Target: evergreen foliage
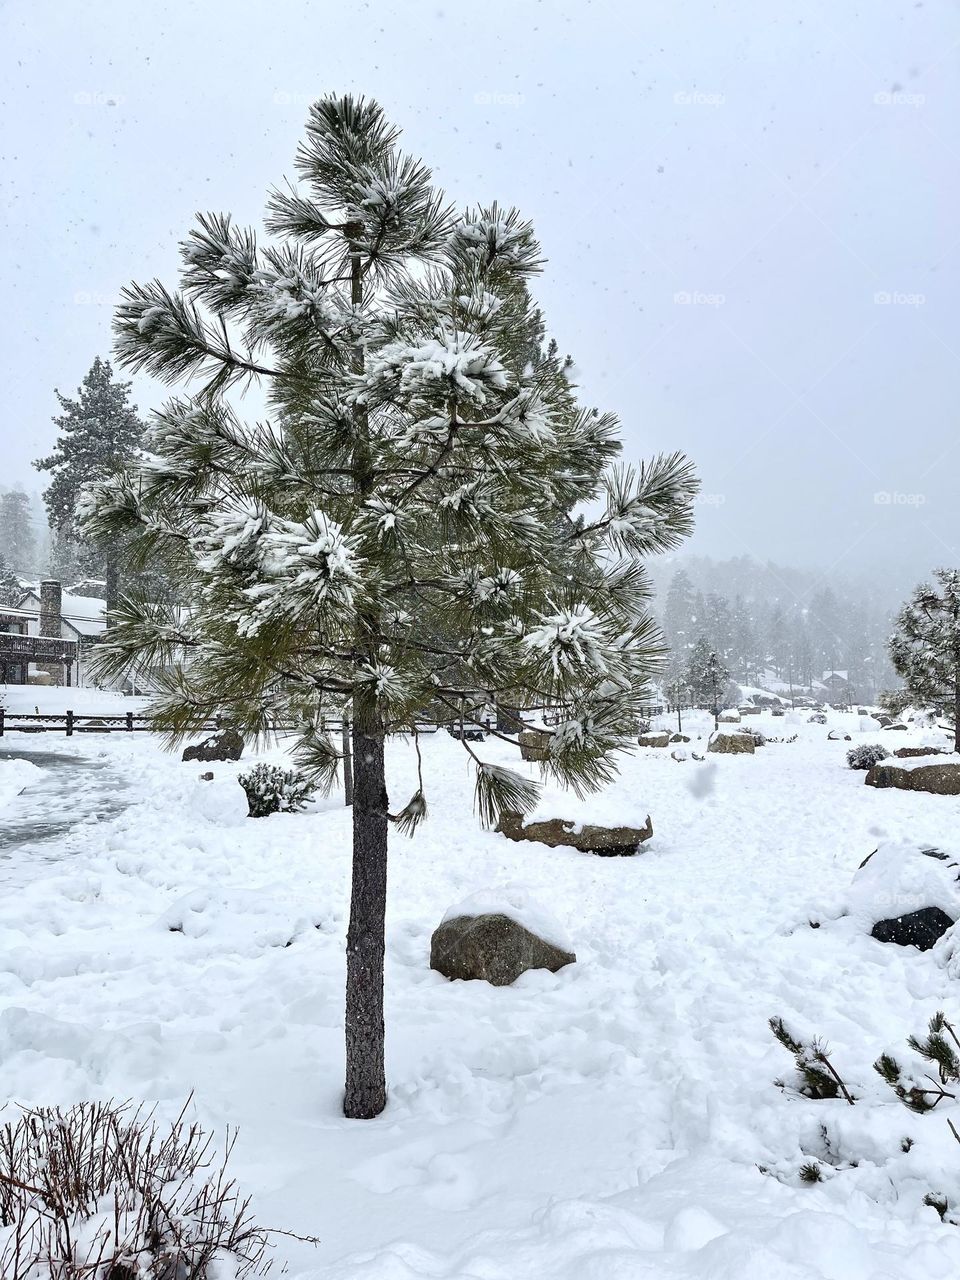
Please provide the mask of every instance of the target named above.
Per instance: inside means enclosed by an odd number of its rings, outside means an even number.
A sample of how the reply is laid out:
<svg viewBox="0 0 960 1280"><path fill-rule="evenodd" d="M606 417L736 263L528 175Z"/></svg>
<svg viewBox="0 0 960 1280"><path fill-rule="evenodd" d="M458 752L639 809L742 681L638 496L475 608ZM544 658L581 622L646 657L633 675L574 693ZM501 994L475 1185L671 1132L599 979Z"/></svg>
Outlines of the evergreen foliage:
<svg viewBox="0 0 960 1280"><path fill-rule="evenodd" d="M950 716L954 724L955 750L960 751L960 570L937 569L934 574L936 585L925 583L919 585L897 616L895 630L889 645L891 659L912 700L921 706L934 708L938 712Z"/></svg>
<svg viewBox="0 0 960 1280"><path fill-rule="evenodd" d="M768 1022L775 1037L793 1057L797 1073L796 1088L803 1096L818 1100L842 1097L852 1105L855 1100L828 1058L826 1047L821 1040L814 1039L808 1042L793 1034L780 1017L772 1017Z"/></svg>
<svg viewBox="0 0 960 1280"><path fill-rule="evenodd" d="M891 1054L883 1053L874 1064L874 1068L893 1089L899 1099L911 1110L921 1114L931 1110L945 1098L955 1098L955 1094L948 1092L945 1086L960 1082L960 1042L954 1028L941 1010L930 1019L926 1036L921 1039L912 1035L907 1040L908 1046L937 1069L938 1080L926 1073L922 1081L908 1074Z"/></svg>
<svg viewBox="0 0 960 1280"><path fill-rule="evenodd" d="M130 383L115 380L111 364L97 357L85 376L74 400L55 391L63 412L52 419L59 431L53 453L33 464L40 471L49 473L50 481L43 495L52 535L51 572L55 566L59 580L70 581L79 568L97 569L112 583L107 596L112 605L116 593L112 585L120 552L116 537L98 545L78 545L77 508L83 489L93 482L104 480L139 454L144 426L130 400Z"/></svg>
<svg viewBox="0 0 960 1280"><path fill-rule="evenodd" d="M37 560L37 545L29 496L22 488L14 488L0 495L0 551L3 555L9 572L28 577L35 572Z"/></svg>
<svg viewBox="0 0 960 1280"><path fill-rule="evenodd" d="M219 711L253 738L298 707L316 781L331 786L340 753L318 725L349 702L354 728L354 890L348 946L348 1115L372 1115L382 1108L382 961L388 804L383 769L383 736L414 726L418 715L474 726L489 703L518 707L550 703L558 712L544 769L579 792L597 788L615 773L614 752L633 745L639 710L665 651L647 607L649 589L641 558L676 547L692 528L695 481L690 463L673 453L636 467L618 465L617 418L577 404L566 361L541 343L542 322L527 288L542 259L530 223L496 204L456 214L433 186L428 168L397 150L397 133L374 102L329 96L313 105L296 164L304 185L271 193L265 242L223 214L204 214L184 244L180 291L154 283L126 288L115 324L120 362L166 381L197 380L199 394L172 399L151 423L148 457L92 487L84 511L86 534L96 539L124 538L142 563L161 560L177 583L188 611L177 613L130 593L97 657L106 677L149 667L161 690L156 711L171 739L179 741ZM476 802L483 822L535 802L537 784L503 766L488 764L463 740L477 767ZM266 387L269 421L241 422L226 393L252 380ZM411 831L427 809L424 781L394 820Z"/></svg>
<svg viewBox="0 0 960 1280"><path fill-rule="evenodd" d="M238 775L238 781L247 795L250 817L263 817L278 812L298 812L306 807L317 787L311 780L294 770L264 763L259 763L245 773Z"/></svg>
<svg viewBox="0 0 960 1280"><path fill-rule="evenodd" d="M882 744L860 744L848 750L846 754L847 763L849 768L859 770L866 770L890 756L890 752Z"/></svg>

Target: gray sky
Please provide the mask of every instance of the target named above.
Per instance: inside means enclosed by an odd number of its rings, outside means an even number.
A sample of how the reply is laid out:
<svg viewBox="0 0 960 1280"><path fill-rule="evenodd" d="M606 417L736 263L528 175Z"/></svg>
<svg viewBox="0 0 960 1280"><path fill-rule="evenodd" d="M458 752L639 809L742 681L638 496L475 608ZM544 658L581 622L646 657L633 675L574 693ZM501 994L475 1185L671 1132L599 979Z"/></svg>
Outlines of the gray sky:
<svg viewBox="0 0 960 1280"><path fill-rule="evenodd" d="M259 227L267 188L289 174L309 101L327 91L359 91L378 98L454 200L516 203L536 224L550 262L537 290L551 330L576 361L585 400L620 413L628 459L680 446L697 461L705 489L691 551L723 557L740 554L847 572L880 565L909 579L960 558L956 511L960 453L956 406L960 353L957 192L960 157L960 10L947 0L684 3L484 0L484 4L307 0L143 0L0 0L3 232L0 283L4 400L0 429L0 484L41 485L29 463L53 444L54 385L72 393L96 354L109 352L111 303L129 279L176 281L176 246L198 210L222 210ZM135 388L142 410L160 403L166 392L142 379Z"/></svg>

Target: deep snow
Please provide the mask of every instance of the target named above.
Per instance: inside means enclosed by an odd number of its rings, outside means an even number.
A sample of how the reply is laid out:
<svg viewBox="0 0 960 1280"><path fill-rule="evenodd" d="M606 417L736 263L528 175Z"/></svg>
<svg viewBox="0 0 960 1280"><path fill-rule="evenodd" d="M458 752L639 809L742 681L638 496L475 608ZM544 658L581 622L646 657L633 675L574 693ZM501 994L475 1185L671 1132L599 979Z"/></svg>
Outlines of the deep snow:
<svg viewBox="0 0 960 1280"><path fill-rule="evenodd" d="M55 740L57 749L106 761L140 801L118 816L73 830L68 859L0 901L0 1096L26 1103L115 1096L158 1101L172 1114L194 1088L197 1115L210 1126L240 1125L233 1165L265 1225L320 1236L319 1248L278 1236L277 1255L296 1277L329 1280L618 1280L622 1278L936 1280L960 1269L960 1231L921 1203L931 1189L960 1197L960 1152L941 1112L914 1118L869 1068L881 1049L896 1049L939 1008L957 1014L956 984L944 945L927 954L880 945L838 912L858 864L883 840L928 842L956 852L960 799L866 788L863 773L844 767L849 743L825 739L840 724L858 740L907 745L912 734L860 733L858 717L833 713L822 727L801 714L751 719L748 726L799 741L769 744L752 755L674 762L666 750L644 749L625 761L617 784L588 805L543 803L573 818L653 816L655 835L639 857L606 859L512 842L476 827L466 753L444 733L423 740L429 818L413 840L392 836L387 997L389 1108L376 1122L346 1122L340 1115L344 938L349 889L349 814L334 795L303 814L244 820L233 765L216 766L212 785L142 736ZM451 906L474 895L520 894L560 922L579 958L556 974L528 973L511 988L448 982L428 969L430 933ZM859 1103L804 1101L774 1087L791 1063L766 1026L773 1013L824 1038ZM413 746L398 739L388 749L393 801L404 802L416 785ZM795 1173L809 1158L823 1159L827 1180L810 1188ZM700 717L691 747L702 752L712 722ZM485 759L512 759L504 743L486 742Z"/></svg>

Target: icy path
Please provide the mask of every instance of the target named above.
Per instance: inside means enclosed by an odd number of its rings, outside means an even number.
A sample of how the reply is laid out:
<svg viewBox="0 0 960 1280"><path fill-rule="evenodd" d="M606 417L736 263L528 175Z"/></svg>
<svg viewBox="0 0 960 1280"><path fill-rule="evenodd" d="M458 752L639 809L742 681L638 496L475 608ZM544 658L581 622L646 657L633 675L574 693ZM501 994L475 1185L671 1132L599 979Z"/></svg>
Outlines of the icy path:
<svg viewBox="0 0 960 1280"><path fill-rule="evenodd" d="M0 805L0 884L5 888L22 884L68 856L75 845L66 838L74 829L86 823L110 818L127 806L126 784L109 757L86 746L67 748L45 736L43 741L18 742L11 733L0 747L0 782L5 761L25 762L35 767L28 776L26 788Z"/></svg>
<svg viewBox="0 0 960 1280"><path fill-rule="evenodd" d="M882 838L901 837L956 847L960 799L873 791L843 766L844 742L826 742L826 727L797 724L800 741L698 765L652 751L628 762L604 806L628 816L650 810L657 835L639 858L607 859L513 844L476 828L464 756L446 735L424 743L430 817L415 841L392 840L387 1009L390 1106L376 1122L345 1123L338 1111L342 1075L343 941L349 894L349 814L333 800L320 812L250 822L229 807L236 766L217 766L213 785L144 741L96 743L138 802L112 820L75 829L70 859L18 895L0 895L0 1100L63 1101L89 1096L149 1098L174 1111L193 1088L200 1117L210 1125L240 1124L234 1169L266 1224L321 1236L319 1250L281 1238L278 1251L292 1277L355 1280L934 1280L960 1275L960 1228L945 1227L921 1199L934 1183L960 1188L960 1153L940 1116L913 1118L874 1081L869 1064L943 1006L958 1016L955 983L932 955L885 946L829 923L813 931L809 922L849 884L852 871ZM448 906L473 891L518 882L573 934L579 962L557 974L529 973L510 989L446 982L427 968L430 934ZM765 1023L776 1012L828 1038L841 1071L872 1103L851 1107L786 1099L771 1083L790 1066ZM759 1164L788 1173L822 1146L821 1125L842 1168L815 1188L762 1175ZM415 781L413 749L395 742L388 753L394 797L406 798ZM900 1146L906 1132L918 1138L909 1155Z"/></svg>

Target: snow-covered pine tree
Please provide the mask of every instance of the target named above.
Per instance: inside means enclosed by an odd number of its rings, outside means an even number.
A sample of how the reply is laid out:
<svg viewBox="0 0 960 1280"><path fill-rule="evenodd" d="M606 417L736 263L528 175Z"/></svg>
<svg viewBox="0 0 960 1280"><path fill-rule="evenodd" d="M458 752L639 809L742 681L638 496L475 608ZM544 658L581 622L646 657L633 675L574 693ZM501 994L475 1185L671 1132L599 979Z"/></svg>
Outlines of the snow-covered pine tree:
<svg viewBox="0 0 960 1280"><path fill-rule="evenodd" d="M11 572L25 576L32 575L36 568L37 546L29 495L18 486L0 495L0 549Z"/></svg>
<svg viewBox="0 0 960 1280"><path fill-rule="evenodd" d="M97 356L73 399L55 391L63 412L53 418L59 434L52 454L33 463L38 470L50 473L50 482L43 494L54 542L60 561L66 561L69 544L77 538L76 511L80 494L89 483L103 479L135 457L141 445L144 425L130 401L130 383L115 380L111 364ZM106 580L107 603L111 608L117 601L120 549L111 542L97 546L76 548L86 569L95 567Z"/></svg>
<svg viewBox="0 0 960 1280"><path fill-rule="evenodd" d="M716 728L726 685L730 677L729 672L706 638L700 636L694 646L687 671L687 680L694 702L699 706L709 708L714 714Z"/></svg>
<svg viewBox="0 0 960 1280"><path fill-rule="evenodd" d="M675 453L637 467L614 466L619 447L615 416L578 407L556 351L540 349L527 284L542 262L530 223L496 205L454 215L421 162L397 151L397 133L373 101L331 96L313 105L296 162L303 185L272 193L265 244L221 214L203 215L183 247L182 290L171 293L158 282L128 287L115 322L121 363L173 382L191 376L204 382L197 397L174 399L154 418L147 460L91 491L85 515L91 537L128 536L142 556L164 555L188 606L188 617L138 599L123 599L107 644L97 647L105 674L149 666L163 684L157 714L173 741L193 732L213 711L223 712L251 737L309 703L315 715L350 704L353 727L353 883L347 950L345 1114L372 1117L385 1105L382 1004L388 821L411 833L426 813L426 782L391 816L384 774L384 737L415 728L418 715L471 726L492 701L515 707L551 702L558 711L544 770L579 791L599 787L616 772L614 752L632 745L648 679L663 654L640 557L675 547L690 530L696 484L690 463ZM538 787L524 776L483 760L473 743L461 742L476 763L476 805L485 824L534 803ZM266 386L271 421L245 426L228 400L229 389L251 379ZM308 724L298 754L328 786L338 766L337 744Z"/></svg>
<svg viewBox="0 0 960 1280"><path fill-rule="evenodd" d="M921 706L929 706L954 720L954 750L960 752L960 571L942 568L934 571L935 584L921 583L897 615L894 632L889 641L889 651L894 667L913 699Z"/></svg>
<svg viewBox="0 0 960 1280"><path fill-rule="evenodd" d="M16 606L24 594L17 577L8 566L4 555L0 551L0 604Z"/></svg>

